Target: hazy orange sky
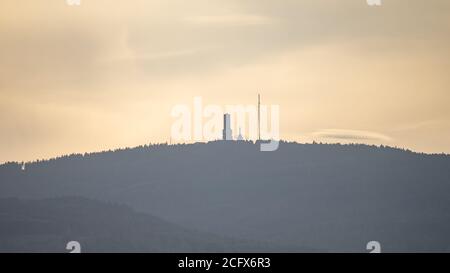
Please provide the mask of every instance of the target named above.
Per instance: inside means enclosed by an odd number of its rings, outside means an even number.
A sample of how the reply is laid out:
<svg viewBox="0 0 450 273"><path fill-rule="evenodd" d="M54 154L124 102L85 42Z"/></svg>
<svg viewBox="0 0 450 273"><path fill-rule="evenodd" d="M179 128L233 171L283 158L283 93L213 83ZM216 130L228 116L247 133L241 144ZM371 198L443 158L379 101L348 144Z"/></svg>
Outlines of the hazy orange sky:
<svg viewBox="0 0 450 273"><path fill-rule="evenodd" d="M77 152L87 152L168 141L172 124L171 109L178 104L192 105L194 96L202 96L204 104L255 104L258 91L262 94L263 103L280 105L280 138L302 142L353 142L397 146L428 153L450 153L450 0L384 0L382 7L369 7L365 0L288 0L284 1L258 0L81 0L81 6L68 6L65 0L1 0L0 5L0 162L33 160Z"/></svg>

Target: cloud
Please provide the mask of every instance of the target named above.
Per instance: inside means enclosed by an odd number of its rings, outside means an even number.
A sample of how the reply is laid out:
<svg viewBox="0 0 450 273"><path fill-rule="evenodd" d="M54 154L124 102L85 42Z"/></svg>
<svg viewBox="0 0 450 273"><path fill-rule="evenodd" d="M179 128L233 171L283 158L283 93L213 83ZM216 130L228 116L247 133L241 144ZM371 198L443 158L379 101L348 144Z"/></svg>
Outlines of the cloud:
<svg viewBox="0 0 450 273"><path fill-rule="evenodd" d="M257 25L261 25L270 24L274 21L269 17L259 15L245 14L232 14L230 15L203 16L186 17L185 20L186 22L198 25L217 26L242 26Z"/></svg>
<svg viewBox="0 0 450 273"><path fill-rule="evenodd" d="M363 140L378 141L392 141L392 138L386 135L380 133L368 131L353 130L339 129L325 129L313 133L313 135L322 138L331 139L335 139L349 141L359 141Z"/></svg>

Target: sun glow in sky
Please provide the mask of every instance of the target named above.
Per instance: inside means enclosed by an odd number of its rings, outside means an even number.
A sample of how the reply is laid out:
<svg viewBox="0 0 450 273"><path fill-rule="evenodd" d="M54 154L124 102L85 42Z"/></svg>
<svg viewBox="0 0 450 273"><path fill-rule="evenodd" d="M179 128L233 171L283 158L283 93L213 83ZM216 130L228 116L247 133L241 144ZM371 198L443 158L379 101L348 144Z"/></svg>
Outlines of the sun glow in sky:
<svg viewBox="0 0 450 273"><path fill-rule="evenodd" d="M169 141L172 123L171 110L177 104L192 105L194 97L201 96L205 104L255 104L258 92L262 95L263 103L280 105L280 135L282 139L304 142L352 142L396 146L429 153L450 153L450 2L446 0L400 0L384 1L381 7L371 7L363 0L310 0L306 1L232 0L82 0L80 6L68 6L65 0L1 0L0 5L0 162L32 160L76 152L87 152Z"/></svg>

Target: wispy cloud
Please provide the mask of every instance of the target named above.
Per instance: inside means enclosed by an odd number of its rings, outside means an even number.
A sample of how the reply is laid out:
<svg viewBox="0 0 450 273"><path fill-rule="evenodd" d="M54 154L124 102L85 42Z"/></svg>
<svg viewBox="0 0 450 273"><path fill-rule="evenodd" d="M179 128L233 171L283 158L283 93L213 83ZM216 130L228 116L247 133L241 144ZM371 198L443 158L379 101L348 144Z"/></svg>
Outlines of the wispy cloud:
<svg viewBox="0 0 450 273"><path fill-rule="evenodd" d="M371 140L380 141L390 141L393 139L386 135L380 133L368 131L353 130L341 129L324 129L319 131L314 132L313 135L321 138L342 140L351 141Z"/></svg>
<svg viewBox="0 0 450 273"><path fill-rule="evenodd" d="M112 60L117 61L117 60L121 61L125 61L123 60L130 61L130 60L137 61L149 61L166 60L175 58L180 57L193 55L199 52L201 50L197 49L180 49L180 50L152 52L138 55L137 54L133 54L122 56L117 57Z"/></svg>
<svg viewBox="0 0 450 273"><path fill-rule="evenodd" d="M199 25L205 25L226 26L236 26L257 25L261 25L270 24L273 22L272 18L265 16L249 14L233 14L229 15L224 15L202 16L197 16L184 18L186 22Z"/></svg>

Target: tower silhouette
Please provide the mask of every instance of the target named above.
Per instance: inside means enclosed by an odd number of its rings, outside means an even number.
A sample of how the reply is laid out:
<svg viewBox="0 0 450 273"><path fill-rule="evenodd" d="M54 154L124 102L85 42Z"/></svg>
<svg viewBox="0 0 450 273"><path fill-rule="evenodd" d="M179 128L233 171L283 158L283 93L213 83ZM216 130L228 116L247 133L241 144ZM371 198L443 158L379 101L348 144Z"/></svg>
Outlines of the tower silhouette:
<svg viewBox="0 0 450 273"><path fill-rule="evenodd" d="M230 140L234 139L232 137L231 123L230 121L231 119L230 114L224 114L224 119L223 136L223 140Z"/></svg>
<svg viewBox="0 0 450 273"><path fill-rule="evenodd" d="M258 94L258 141L262 140L261 139L260 123L260 94Z"/></svg>

